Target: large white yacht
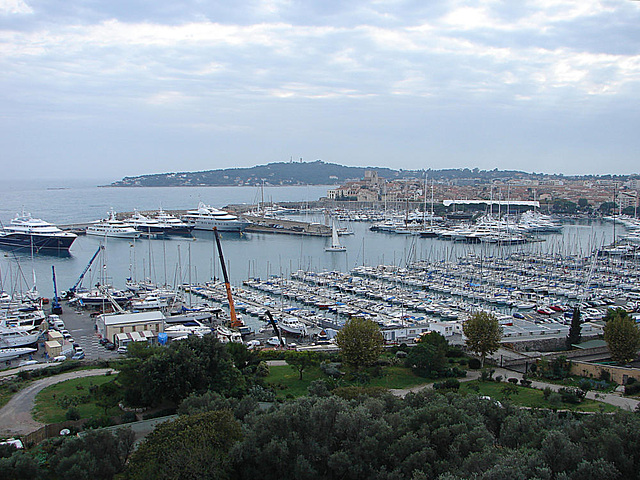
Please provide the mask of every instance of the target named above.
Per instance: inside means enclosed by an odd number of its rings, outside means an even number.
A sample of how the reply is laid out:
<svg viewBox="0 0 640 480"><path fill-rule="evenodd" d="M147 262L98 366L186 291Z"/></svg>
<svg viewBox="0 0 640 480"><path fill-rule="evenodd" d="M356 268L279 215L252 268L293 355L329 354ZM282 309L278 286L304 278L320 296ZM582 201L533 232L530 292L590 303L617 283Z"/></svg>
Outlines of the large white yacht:
<svg viewBox="0 0 640 480"><path fill-rule="evenodd" d="M112 209L109 213L109 218L99 220L90 224L86 230L87 235L92 235L105 237L128 238L136 238L141 234L130 224L116 219L116 212Z"/></svg>
<svg viewBox="0 0 640 480"><path fill-rule="evenodd" d="M37 251L42 249L49 250L68 250L77 237L75 233L65 232L53 224L37 218L33 218L31 214L23 212L13 219L8 226L3 226L0 230L0 245L4 245L14 247L21 247L32 248Z"/></svg>
<svg viewBox="0 0 640 480"><path fill-rule="evenodd" d="M182 221L198 230L212 230L214 226L220 231L243 231L250 223L240 219L238 217L227 212L207 205L200 201L197 210L190 210L181 217Z"/></svg>
<svg viewBox="0 0 640 480"><path fill-rule="evenodd" d="M161 207L156 215L155 214L155 219L162 225L168 226L169 228L166 233L170 235L182 235L186 236L191 235L191 231L193 230L193 225L188 225L173 215L164 211Z"/></svg>

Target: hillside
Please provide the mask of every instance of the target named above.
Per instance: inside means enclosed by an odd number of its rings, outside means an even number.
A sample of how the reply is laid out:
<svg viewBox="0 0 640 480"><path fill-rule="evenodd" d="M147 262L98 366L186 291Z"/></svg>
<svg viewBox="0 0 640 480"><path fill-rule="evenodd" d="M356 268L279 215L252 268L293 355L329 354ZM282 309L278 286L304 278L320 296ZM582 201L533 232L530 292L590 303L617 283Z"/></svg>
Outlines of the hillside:
<svg viewBox="0 0 640 480"><path fill-rule="evenodd" d="M175 186L207 186L258 185L264 184L269 185L322 185L343 184L350 180L358 180L363 178L366 170L376 170L381 178L392 179L411 177L422 179L426 173L430 179L480 179L485 180L502 178L525 177L532 175L523 172L494 170L488 171L475 169L411 170L396 170L384 167L350 167L318 160L313 162L280 162L246 168L233 168L193 172L165 173L126 177L110 186L125 187L137 186L144 187Z"/></svg>

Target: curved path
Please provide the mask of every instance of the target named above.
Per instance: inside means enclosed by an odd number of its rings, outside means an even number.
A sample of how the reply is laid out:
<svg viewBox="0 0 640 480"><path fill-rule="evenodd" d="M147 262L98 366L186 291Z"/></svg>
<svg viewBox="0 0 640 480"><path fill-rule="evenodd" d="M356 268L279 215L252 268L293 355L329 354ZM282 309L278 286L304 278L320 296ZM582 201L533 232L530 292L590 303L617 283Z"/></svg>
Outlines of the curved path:
<svg viewBox="0 0 640 480"><path fill-rule="evenodd" d="M0 436L19 436L34 432L45 425L34 420L31 414L37 393L51 385L72 379L93 376L97 376L104 375L108 372L115 372L111 369L95 369L93 370L84 370L73 372L69 372L35 381L23 389L16 393L6 405L0 409Z"/></svg>

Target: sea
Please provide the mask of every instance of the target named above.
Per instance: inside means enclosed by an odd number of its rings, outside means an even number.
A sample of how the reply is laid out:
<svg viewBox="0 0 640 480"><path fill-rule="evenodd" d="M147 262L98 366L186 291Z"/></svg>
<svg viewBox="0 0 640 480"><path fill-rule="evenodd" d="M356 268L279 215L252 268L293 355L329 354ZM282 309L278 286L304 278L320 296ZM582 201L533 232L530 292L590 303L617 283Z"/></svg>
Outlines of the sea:
<svg viewBox="0 0 640 480"><path fill-rule="evenodd" d="M341 243L347 247L347 252L324 252L331 238L309 237L279 234L221 233L222 247L231 283L237 286L250 277L288 276L299 269L319 271L348 271L358 265L392 265L405 266L415 260L451 261L471 253L488 256L507 255L511 252L520 251L587 256L596 248L611 243L615 234L613 224L596 220L573 220L566 223L562 233L539 235L539 241L523 245L506 246L466 244L415 236L372 232L367 222L351 222L347 225L355 234L340 237ZM212 232L194 231L195 238L143 239L132 240L81 236L74 242L67 257L0 249L0 289L8 292L25 291L34 286L44 296L53 296L52 267L55 267L58 292L66 290L73 286L103 241L105 251L86 273L82 285L87 287L106 282L123 288L128 277L137 280L148 278L159 284L199 283L222 277L220 263ZM135 210L183 210L196 208L200 201L218 208L234 204L255 204L262 200L275 203L292 201L311 202L325 196L332 186L240 187L106 187L107 181L69 179L55 182L37 181L0 181L0 220L4 225L22 211L57 225L91 222L105 217L111 208L118 212L131 212ZM298 215L296 220L326 222L325 216ZM625 230L618 224L617 234Z"/></svg>

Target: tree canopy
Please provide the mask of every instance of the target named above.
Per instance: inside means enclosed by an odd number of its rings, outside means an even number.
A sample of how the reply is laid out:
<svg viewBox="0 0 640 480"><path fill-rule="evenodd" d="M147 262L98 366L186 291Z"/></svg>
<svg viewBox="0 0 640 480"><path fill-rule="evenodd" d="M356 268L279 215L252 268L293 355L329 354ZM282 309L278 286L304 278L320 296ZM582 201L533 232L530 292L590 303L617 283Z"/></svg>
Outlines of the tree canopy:
<svg viewBox="0 0 640 480"><path fill-rule="evenodd" d="M466 344L470 351L474 352L481 357L481 363L483 367L487 355L490 355L498 350L502 336L502 330L495 316L494 315L481 311L472 315L470 319L465 322L463 326L463 331L466 338Z"/></svg>
<svg viewBox="0 0 640 480"><path fill-rule="evenodd" d="M378 358L382 351L384 340L379 327L375 322L358 317L352 317L346 323L336 336L336 342L340 349L343 362L352 367L359 368L373 364Z"/></svg>
<svg viewBox="0 0 640 480"><path fill-rule="evenodd" d="M623 316L617 313L613 318L606 323L604 329L604 340L606 341L613 360L619 363L625 364L630 362L637 358L638 349L640 348L640 331L633 320L628 316Z"/></svg>

